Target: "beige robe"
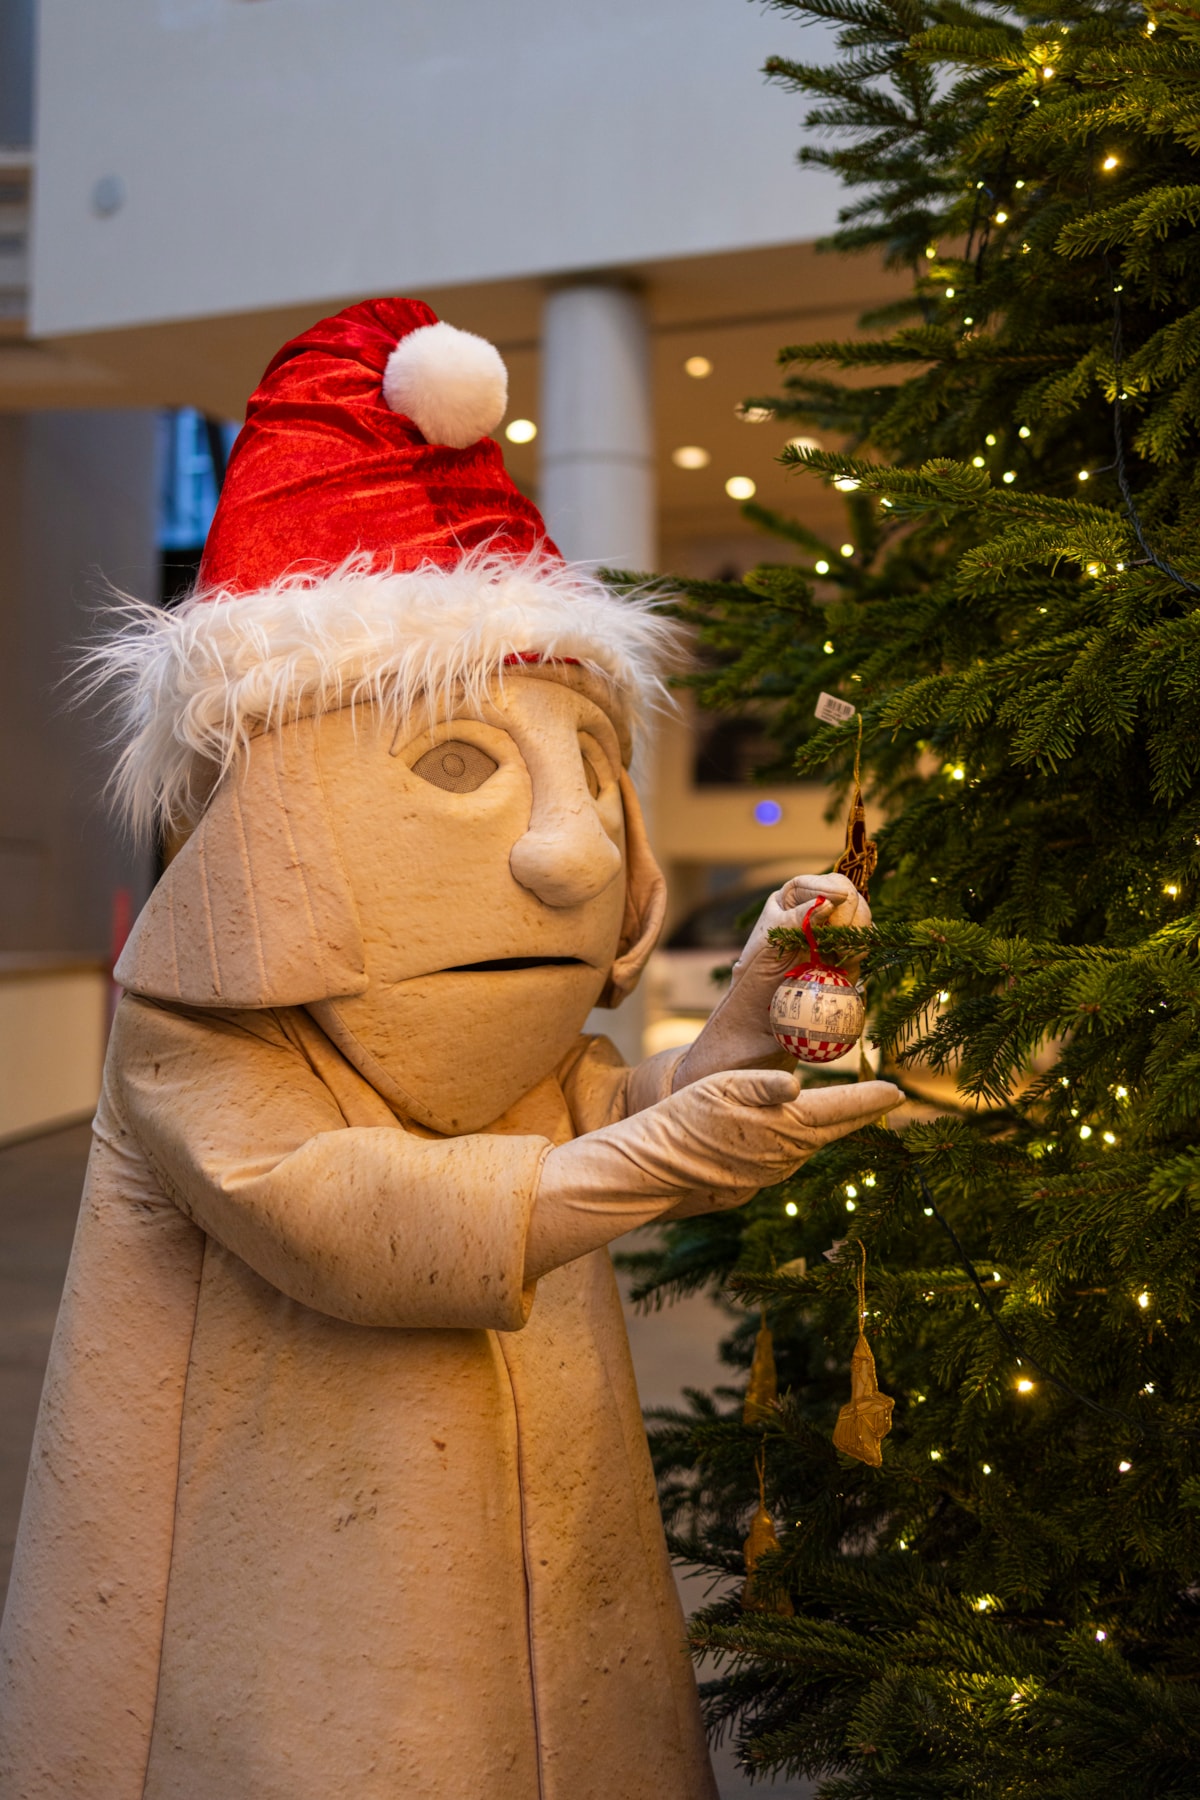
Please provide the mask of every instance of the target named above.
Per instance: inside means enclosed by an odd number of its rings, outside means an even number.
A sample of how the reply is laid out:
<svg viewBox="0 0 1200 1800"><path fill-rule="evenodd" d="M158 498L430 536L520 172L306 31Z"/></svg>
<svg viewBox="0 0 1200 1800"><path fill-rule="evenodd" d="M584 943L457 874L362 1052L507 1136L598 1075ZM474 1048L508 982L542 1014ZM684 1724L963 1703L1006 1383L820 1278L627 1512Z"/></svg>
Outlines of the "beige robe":
<svg viewBox="0 0 1200 1800"><path fill-rule="evenodd" d="M47 1375L0 1648L0 1796L6 1800L673 1800L715 1797L610 1259L599 1250L524 1286L524 1239L541 1162L550 1145L623 1116L626 1073L606 1039L582 1040L556 1072L485 1133L447 1139L402 1123L302 1010L204 1012L127 997L118 1010L75 1247Z"/></svg>

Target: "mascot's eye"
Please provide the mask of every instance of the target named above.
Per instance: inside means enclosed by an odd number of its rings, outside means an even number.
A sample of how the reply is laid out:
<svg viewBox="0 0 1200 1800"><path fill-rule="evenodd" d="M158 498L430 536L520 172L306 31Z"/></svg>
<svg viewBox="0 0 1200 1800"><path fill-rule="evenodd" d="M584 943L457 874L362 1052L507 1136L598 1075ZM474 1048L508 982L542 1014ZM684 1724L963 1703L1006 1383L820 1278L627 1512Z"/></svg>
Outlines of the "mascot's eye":
<svg viewBox="0 0 1200 1800"><path fill-rule="evenodd" d="M478 789L498 768L497 762L477 746L467 741L453 740L438 745L424 753L412 766L414 773L436 787L455 793L466 793Z"/></svg>

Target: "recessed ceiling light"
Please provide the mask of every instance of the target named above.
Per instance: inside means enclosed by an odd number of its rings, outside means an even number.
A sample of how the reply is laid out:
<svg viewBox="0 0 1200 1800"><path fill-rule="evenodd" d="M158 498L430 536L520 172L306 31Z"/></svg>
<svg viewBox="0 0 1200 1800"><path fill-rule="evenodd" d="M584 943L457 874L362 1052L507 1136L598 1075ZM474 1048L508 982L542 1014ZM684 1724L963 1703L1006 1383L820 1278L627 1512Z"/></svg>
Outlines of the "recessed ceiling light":
<svg viewBox="0 0 1200 1800"><path fill-rule="evenodd" d="M735 407L736 416L743 422L755 424L766 422L774 417L773 408L742 402Z"/></svg>
<svg viewBox="0 0 1200 1800"><path fill-rule="evenodd" d="M709 452L699 445L682 445L673 450L671 454L671 460L677 467L687 470L698 470L707 466L711 460Z"/></svg>
<svg viewBox="0 0 1200 1800"><path fill-rule="evenodd" d="M525 418L517 418L510 421L505 429L505 434L508 440L516 444L524 444L533 441L537 435L537 426L533 421Z"/></svg>
<svg viewBox="0 0 1200 1800"><path fill-rule="evenodd" d="M710 360L702 355L692 355L687 358L684 363L685 372L691 377L699 379L704 378L711 374L713 366Z"/></svg>
<svg viewBox="0 0 1200 1800"><path fill-rule="evenodd" d="M751 478L744 476L733 476L726 481L725 490L728 496L736 500L742 501L751 499L756 492L756 484Z"/></svg>

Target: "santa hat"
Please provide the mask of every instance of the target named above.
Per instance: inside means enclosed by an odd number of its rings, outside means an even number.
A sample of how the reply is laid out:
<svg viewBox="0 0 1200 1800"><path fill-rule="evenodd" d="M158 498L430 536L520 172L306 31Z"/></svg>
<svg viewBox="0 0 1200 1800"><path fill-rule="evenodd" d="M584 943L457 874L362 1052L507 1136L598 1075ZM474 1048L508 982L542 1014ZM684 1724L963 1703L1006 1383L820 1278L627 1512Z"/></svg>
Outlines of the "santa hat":
<svg viewBox="0 0 1200 1800"><path fill-rule="evenodd" d="M507 406L507 371L494 345L444 323L422 302L395 298L365 302L319 323L278 352L249 403L204 550L196 592L172 611L123 600L114 631L84 662L90 689L112 691L124 744L113 787L134 829L193 823L213 783L251 736L290 718L366 701L399 715L458 688L478 693L514 662L555 661L576 664L617 691L616 708L634 718L660 689L659 671L671 645L671 629L646 594L619 599L587 571L564 563L536 508L514 485L491 437Z"/></svg>

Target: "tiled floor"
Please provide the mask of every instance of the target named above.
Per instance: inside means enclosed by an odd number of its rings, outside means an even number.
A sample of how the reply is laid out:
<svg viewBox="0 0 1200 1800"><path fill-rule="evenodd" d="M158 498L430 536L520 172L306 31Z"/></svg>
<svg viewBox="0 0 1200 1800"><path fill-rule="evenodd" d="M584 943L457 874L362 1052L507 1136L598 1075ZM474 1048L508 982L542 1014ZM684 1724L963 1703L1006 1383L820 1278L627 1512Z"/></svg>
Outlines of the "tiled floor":
<svg viewBox="0 0 1200 1800"><path fill-rule="evenodd" d="M88 1127L77 1126L0 1149L0 1600L6 1586L42 1377L72 1238L89 1142ZM630 1336L643 1403L649 1405L673 1403L684 1386L710 1387L723 1378L715 1349L722 1329L721 1315L707 1299L699 1296L656 1314L629 1316ZM752 1790L734 1768L729 1750L723 1748L714 1759L723 1800L754 1794L777 1800L801 1800L812 1791L804 1784L756 1785ZM680 1581L685 1606L695 1607L704 1597L699 1583Z"/></svg>

